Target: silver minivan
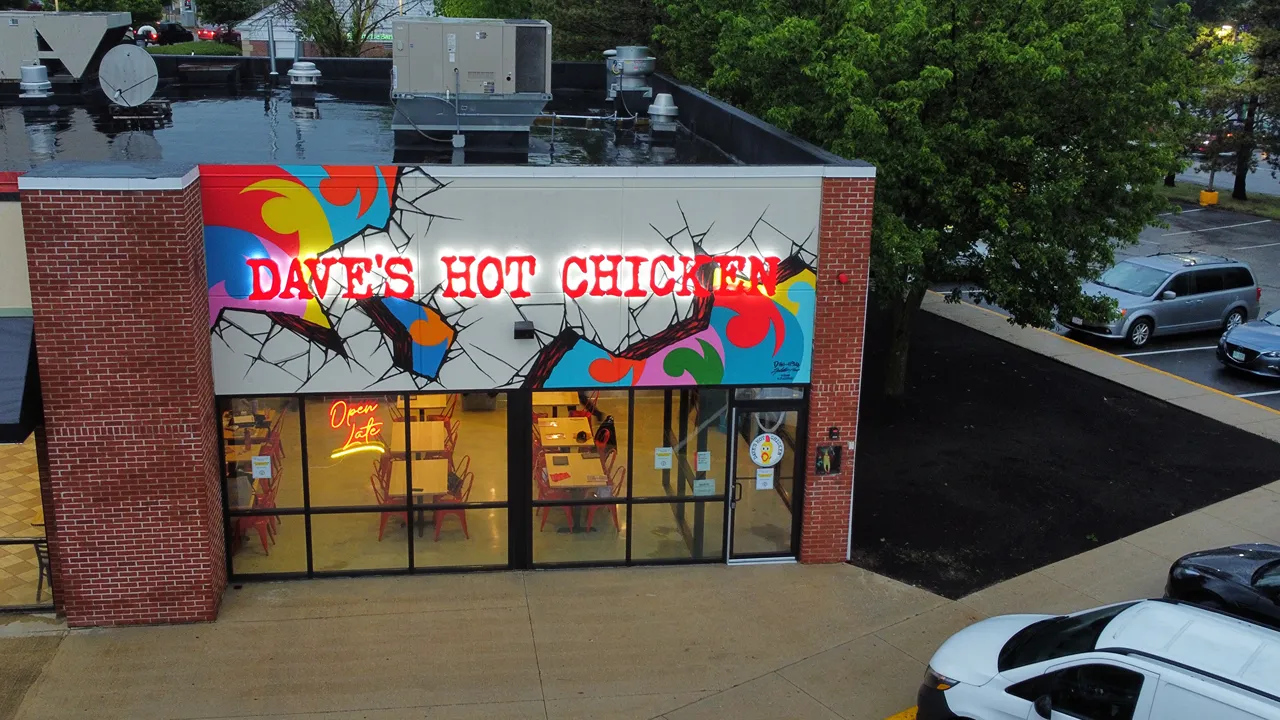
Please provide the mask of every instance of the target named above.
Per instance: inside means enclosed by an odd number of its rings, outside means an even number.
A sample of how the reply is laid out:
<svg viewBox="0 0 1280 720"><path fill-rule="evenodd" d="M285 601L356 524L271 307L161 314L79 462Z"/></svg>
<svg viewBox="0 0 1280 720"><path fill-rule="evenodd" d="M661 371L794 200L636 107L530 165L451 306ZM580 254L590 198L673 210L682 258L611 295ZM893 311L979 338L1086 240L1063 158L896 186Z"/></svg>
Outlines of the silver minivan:
<svg viewBox="0 0 1280 720"><path fill-rule="evenodd" d="M1117 301L1118 315L1108 324L1088 323L1079 317L1060 318L1060 322L1070 329L1105 338L1126 340L1132 347L1144 347L1152 337L1218 329L1227 330L1258 317L1261 289L1248 265L1225 257L1193 252L1160 254L1123 260L1108 270L1098 279L1081 286L1085 294L1109 296Z"/></svg>

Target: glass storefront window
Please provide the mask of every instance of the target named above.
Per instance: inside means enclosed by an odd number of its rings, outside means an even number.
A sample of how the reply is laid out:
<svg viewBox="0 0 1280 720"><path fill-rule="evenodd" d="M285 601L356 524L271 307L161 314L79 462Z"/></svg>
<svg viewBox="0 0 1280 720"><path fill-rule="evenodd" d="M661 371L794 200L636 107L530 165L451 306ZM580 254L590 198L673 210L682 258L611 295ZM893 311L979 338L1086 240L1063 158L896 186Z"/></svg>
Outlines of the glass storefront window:
<svg viewBox="0 0 1280 720"><path fill-rule="evenodd" d="M293 398L255 398L251 399L236 399L224 404L221 414L221 430L225 463L224 475L230 512L258 507L303 508L302 457L301 434L297 400Z"/></svg>
<svg viewBox="0 0 1280 720"><path fill-rule="evenodd" d="M392 459L404 457L406 442L403 418L396 420L399 395L357 396L335 395L306 397L307 455L311 507L376 506L387 504L389 498L399 497L403 503L403 492L382 492L375 481L388 473ZM425 445L425 439L415 434L415 439Z"/></svg>
<svg viewBox="0 0 1280 720"><path fill-rule="evenodd" d="M508 560L508 511L504 508L441 508L434 510L424 510L415 521L418 525L414 539L414 565L419 568L468 566L473 567L506 565Z"/></svg>
<svg viewBox="0 0 1280 720"><path fill-rule="evenodd" d="M702 502L635 504L632 508L632 560L637 561L652 561L686 559L717 559L722 556L724 545L724 505L722 501Z"/></svg>
<svg viewBox="0 0 1280 720"><path fill-rule="evenodd" d="M603 502L613 498L626 498L628 494L628 466L629 400L627 391L608 391L576 392L534 392L534 412L532 420L533 470L531 481L534 502L597 500ZM561 513L542 513L556 527L582 529L572 524L572 518Z"/></svg>
<svg viewBox="0 0 1280 720"><path fill-rule="evenodd" d="M652 498L723 498L725 485L724 472L726 468L728 441L727 391L714 389L674 389L670 390L637 390L635 396L635 497Z"/></svg>
<svg viewBox="0 0 1280 720"><path fill-rule="evenodd" d="M535 507L533 515L533 560L535 564L562 563L600 563L623 562L626 557L627 530L625 498L614 504L608 505ZM618 519L618 526L613 525L615 511Z"/></svg>
<svg viewBox="0 0 1280 720"><path fill-rule="evenodd" d="M234 516L230 518L231 537L229 550L232 556L232 569L235 574L289 573L304 573L307 569L305 518L301 515L266 516L255 515L251 516Z"/></svg>
<svg viewBox="0 0 1280 720"><path fill-rule="evenodd" d="M408 568L408 534L412 525L407 511L388 511L365 513L313 514L311 518L313 563L315 571L388 570Z"/></svg>

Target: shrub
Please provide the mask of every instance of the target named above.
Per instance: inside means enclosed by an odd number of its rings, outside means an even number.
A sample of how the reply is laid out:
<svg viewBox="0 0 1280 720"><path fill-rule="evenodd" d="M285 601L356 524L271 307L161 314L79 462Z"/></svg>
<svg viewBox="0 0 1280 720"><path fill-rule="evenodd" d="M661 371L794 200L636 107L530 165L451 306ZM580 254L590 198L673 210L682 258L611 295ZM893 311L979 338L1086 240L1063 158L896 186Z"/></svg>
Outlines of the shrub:
<svg viewBox="0 0 1280 720"><path fill-rule="evenodd" d="M223 43L208 41L195 41L159 46L151 46L147 48L149 53L161 55L191 55L236 56L242 55L239 47Z"/></svg>

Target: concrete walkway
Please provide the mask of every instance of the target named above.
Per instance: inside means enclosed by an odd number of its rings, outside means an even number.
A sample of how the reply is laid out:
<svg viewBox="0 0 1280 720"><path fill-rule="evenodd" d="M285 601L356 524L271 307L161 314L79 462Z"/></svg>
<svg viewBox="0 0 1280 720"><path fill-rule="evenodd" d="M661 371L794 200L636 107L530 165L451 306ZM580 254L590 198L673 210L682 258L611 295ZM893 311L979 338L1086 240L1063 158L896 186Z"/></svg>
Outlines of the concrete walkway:
<svg viewBox="0 0 1280 720"><path fill-rule="evenodd" d="M228 592L219 622L201 625L61 632L61 645L15 716L23 720L80 717L108 719L270 717L389 720L401 718L738 718L802 718L880 720L911 704L933 642L918 629L952 604L932 594L850 566L773 565L746 567L704 566L373 578L248 585Z"/></svg>

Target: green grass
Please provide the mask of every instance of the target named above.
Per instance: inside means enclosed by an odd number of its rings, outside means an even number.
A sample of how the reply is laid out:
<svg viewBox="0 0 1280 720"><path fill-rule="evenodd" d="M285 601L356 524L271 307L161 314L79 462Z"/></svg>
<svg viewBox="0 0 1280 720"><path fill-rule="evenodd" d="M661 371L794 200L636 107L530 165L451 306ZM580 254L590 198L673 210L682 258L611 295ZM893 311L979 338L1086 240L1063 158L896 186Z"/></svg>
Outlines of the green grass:
<svg viewBox="0 0 1280 720"><path fill-rule="evenodd" d="M1218 188L1218 207L1228 210L1276 220L1280 220L1280 197L1254 193L1250 193L1249 201L1239 201L1232 198L1230 188ZM1157 186L1157 191L1172 201L1178 201L1199 204L1199 193L1205 186L1179 180L1176 187Z"/></svg>
<svg viewBox="0 0 1280 720"><path fill-rule="evenodd" d="M242 55L239 47L223 43L208 41L195 41L161 46L152 46L147 48L149 53L161 55L193 55L234 56Z"/></svg>

